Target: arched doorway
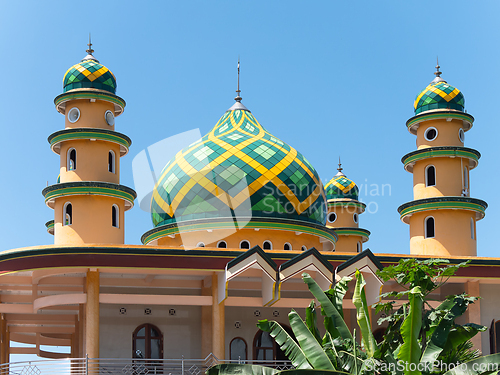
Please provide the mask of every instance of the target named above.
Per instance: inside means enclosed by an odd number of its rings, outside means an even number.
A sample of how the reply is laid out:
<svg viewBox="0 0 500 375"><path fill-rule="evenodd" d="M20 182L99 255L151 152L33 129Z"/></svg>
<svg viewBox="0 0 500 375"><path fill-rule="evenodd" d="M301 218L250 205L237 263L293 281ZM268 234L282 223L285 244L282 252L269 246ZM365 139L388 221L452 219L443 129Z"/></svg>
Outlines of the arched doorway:
<svg viewBox="0 0 500 375"><path fill-rule="evenodd" d="M136 328L133 334L133 352L132 354L133 358L156 359L163 359L163 336L160 330L152 324L147 323L141 325Z"/></svg>
<svg viewBox="0 0 500 375"><path fill-rule="evenodd" d="M269 333L259 330L256 334L254 338L253 347L253 360L271 360L284 361L289 360L285 354L276 343ZM296 339L291 328L283 324L280 324L294 340Z"/></svg>

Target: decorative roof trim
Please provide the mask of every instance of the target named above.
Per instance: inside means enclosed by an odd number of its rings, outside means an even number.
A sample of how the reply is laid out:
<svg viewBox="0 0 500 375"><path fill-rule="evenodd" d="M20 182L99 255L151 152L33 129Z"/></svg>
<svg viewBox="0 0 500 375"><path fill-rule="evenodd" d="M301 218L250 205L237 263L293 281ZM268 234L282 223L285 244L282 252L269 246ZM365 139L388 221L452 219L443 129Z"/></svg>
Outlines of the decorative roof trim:
<svg viewBox="0 0 500 375"><path fill-rule="evenodd" d="M335 227L337 228L333 228L337 234L337 235L342 236L358 236L362 237L362 242L367 242L371 233L371 232L365 229L353 227Z"/></svg>
<svg viewBox="0 0 500 375"><path fill-rule="evenodd" d="M468 131L473 127L474 117L466 113L457 111L441 110L434 110L436 111L422 113L412 117L405 123L410 133L416 135L419 126L421 122L432 120L441 119L449 119L447 118L462 120L464 127L464 131Z"/></svg>
<svg viewBox="0 0 500 375"><path fill-rule="evenodd" d="M54 235L54 220L50 220L45 223L45 224L47 231L49 234Z"/></svg>
<svg viewBox="0 0 500 375"><path fill-rule="evenodd" d="M59 95L54 99L54 103L58 112L65 114L65 108L66 102L71 100L84 99L93 99L106 101L110 102L114 104L115 116L118 116L122 114L126 105L125 100L118 96L107 92L95 89L79 89L77 90L72 90Z"/></svg>
<svg viewBox="0 0 500 375"><path fill-rule="evenodd" d="M78 128L74 129L65 129L51 134L48 138L52 151L59 155L60 151L61 143L65 141L84 139L94 139L111 142L120 145L120 156L126 155L132 142L129 137L121 133L110 130L95 128Z"/></svg>
<svg viewBox="0 0 500 375"><path fill-rule="evenodd" d="M142 235L141 240L142 244L148 244L157 239L171 235L179 234L181 232L188 232L224 229L256 229L279 230L304 233L319 236L335 244L338 238L334 231L327 227L316 224L290 220L282 219L266 219L265 218L251 218L245 226L241 228L237 228L237 222L232 218L212 218L195 220L169 224L157 227L150 230Z"/></svg>
<svg viewBox="0 0 500 375"><path fill-rule="evenodd" d="M446 197L441 197L421 199L405 203L398 208L398 212L400 213L400 217L403 222L409 224L409 218L414 214L419 212L439 210L448 210L455 209L466 210L476 212L476 220L482 219L485 215L485 210L488 206L486 202L480 199L464 197L457 197L444 196Z"/></svg>
<svg viewBox="0 0 500 375"><path fill-rule="evenodd" d="M328 208L339 207L349 207L349 206L358 208L360 211L360 213L364 212L366 207L366 204L357 200L348 198L344 198L340 199L331 199L327 201L327 206Z"/></svg>
<svg viewBox="0 0 500 375"><path fill-rule="evenodd" d="M55 199L65 196L97 195L102 196L107 196L125 200L125 211L133 207L136 196L136 192L132 189L126 186L117 184L91 181L82 181L80 182L60 183L46 187L42 192L45 198L45 202L49 208L54 208Z"/></svg>
<svg viewBox="0 0 500 375"><path fill-rule="evenodd" d="M335 272L337 273L347 268L360 260L365 257L367 257L373 262L376 267L380 270L384 268L383 266L377 258L371 251L370 249L367 249L362 252L351 258L340 265L336 268Z"/></svg>
<svg viewBox="0 0 500 375"><path fill-rule="evenodd" d="M479 151L470 148L460 147L443 146L441 147L433 147L417 150L409 153L402 157L401 161L404 165L405 170L411 173L413 172L413 168L416 162L422 160L430 158L443 157L455 158L456 157L469 159L469 166L471 170L477 167L479 159L481 155Z"/></svg>

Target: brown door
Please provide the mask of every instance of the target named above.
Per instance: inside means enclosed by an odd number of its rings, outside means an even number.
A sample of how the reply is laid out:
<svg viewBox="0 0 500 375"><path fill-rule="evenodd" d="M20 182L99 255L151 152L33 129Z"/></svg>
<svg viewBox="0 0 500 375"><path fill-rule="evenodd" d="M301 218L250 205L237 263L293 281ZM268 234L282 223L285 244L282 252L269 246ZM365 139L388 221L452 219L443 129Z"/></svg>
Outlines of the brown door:
<svg viewBox="0 0 500 375"><path fill-rule="evenodd" d="M133 358L156 359L163 359L163 336L160 330L152 324L147 323L137 327L133 334Z"/></svg>

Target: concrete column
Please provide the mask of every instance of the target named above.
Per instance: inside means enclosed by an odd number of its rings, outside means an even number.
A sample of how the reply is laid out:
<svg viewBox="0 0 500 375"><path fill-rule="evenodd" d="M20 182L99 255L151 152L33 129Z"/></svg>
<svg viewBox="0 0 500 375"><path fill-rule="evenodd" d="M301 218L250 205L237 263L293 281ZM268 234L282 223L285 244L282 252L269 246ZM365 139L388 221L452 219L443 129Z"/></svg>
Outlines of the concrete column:
<svg viewBox="0 0 500 375"><path fill-rule="evenodd" d="M87 297L85 319L86 317L86 322L85 326L86 332L86 353L89 358L99 358L99 316L100 312L99 305L99 271L88 271L86 279L86 289Z"/></svg>
<svg viewBox="0 0 500 375"><path fill-rule="evenodd" d="M481 300L479 299L473 304L469 305L466 314L467 323L472 323L481 324L481 311L480 304ZM480 285L478 279L473 281L467 281L465 284L465 292L471 296L480 297ZM481 334L479 332L476 336L471 339L475 349L482 351Z"/></svg>
<svg viewBox="0 0 500 375"><path fill-rule="evenodd" d="M79 305L78 324L79 340L78 347L79 345L79 358L84 358L86 353L85 352L85 317L85 305L81 304Z"/></svg>
<svg viewBox="0 0 500 375"><path fill-rule="evenodd" d="M0 363L2 364L7 363L6 358L6 349L7 341L6 343L7 329L7 325L4 312L2 313L0 317Z"/></svg>
<svg viewBox="0 0 500 375"><path fill-rule="evenodd" d="M201 306L201 348L202 358L206 358L212 351L212 310L211 306ZM201 291L201 296L211 296L212 292L211 287L212 281L212 277L210 276L203 280Z"/></svg>
<svg viewBox="0 0 500 375"><path fill-rule="evenodd" d="M219 359L225 359L225 306L223 301L220 305L218 302L218 278L216 273L213 273L212 278L212 353Z"/></svg>

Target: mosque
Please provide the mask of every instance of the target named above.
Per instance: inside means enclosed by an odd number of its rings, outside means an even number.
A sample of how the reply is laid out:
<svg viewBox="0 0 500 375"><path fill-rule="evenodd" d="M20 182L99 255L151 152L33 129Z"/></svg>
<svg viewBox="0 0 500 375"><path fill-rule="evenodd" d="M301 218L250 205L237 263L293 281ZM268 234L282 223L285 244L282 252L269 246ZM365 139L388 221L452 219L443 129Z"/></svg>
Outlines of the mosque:
<svg viewBox="0 0 500 375"><path fill-rule="evenodd" d="M484 217L487 203L470 195L470 171L479 165L480 152L464 146L465 132L471 130L475 118L466 112L463 93L443 80L438 65L434 80L415 98L414 115L406 123L408 132L416 137L417 149L402 157L404 169L413 174L414 199L398 207L401 220L410 226L410 255L374 254L365 248L371 232L360 227L360 217L366 206L358 198L359 189L339 165L338 172L324 187L313 165L298 151L264 128L242 101L239 88L233 105L225 112L208 134L180 151L165 166L155 185L151 201L152 228L141 237L143 245L124 245L125 213L134 206L135 190L120 184L120 158L128 153L132 140L114 129L125 108L125 100L116 95L116 77L95 58L91 43L86 56L64 74L63 92L54 99L55 108L64 118L64 128L48 136L51 150L60 157L60 175L56 183L43 189L45 204L54 211L54 219L46 223L48 233L54 236L54 245L15 249L0 253L0 362L9 363L10 354L35 354L44 358L204 358L211 354L219 359L283 360L283 353L255 324L258 319L274 319L286 324L290 307L302 313L312 298L300 276L306 271L326 290L337 278L359 269L368 281L367 298L374 303L381 289L390 290L394 284L382 282L376 275L377 269L406 257L443 257L456 261L471 259L473 265L464 269L436 294L437 301L452 293L466 292L483 298L471 307L462 321L487 325L490 329L474 339L474 345L485 354L497 352L496 318L500 318L494 301L500 279L500 263L494 259L477 257L476 222ZM355 327L355 308L346 297L345 310L347 325ZM385 327L377 327L377 315L372 311L372 329L380 335ZM70 354L46 350L58 346L70 347ZM11 341L26 344L22 347L12 346Z"/></svg>

